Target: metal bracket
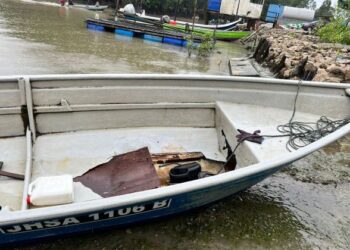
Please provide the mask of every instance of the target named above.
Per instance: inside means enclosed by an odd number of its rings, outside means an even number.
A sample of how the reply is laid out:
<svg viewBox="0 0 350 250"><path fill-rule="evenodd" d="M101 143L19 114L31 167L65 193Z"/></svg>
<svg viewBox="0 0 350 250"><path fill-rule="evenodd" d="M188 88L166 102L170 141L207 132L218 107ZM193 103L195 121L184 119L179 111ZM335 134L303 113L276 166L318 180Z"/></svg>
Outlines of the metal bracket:
<svg viewBox="0 0 350 250"><path fill-rule="evenodd" d="M34 115L33 106L32 91L30 79L27 77L22 77L18 79L20 89L23 89L24 86L25 91L25 95L26 96L21 95L21 99L23 99L25 96L25 103L27 105L27 109L29 120L29 126L30 130L33 134L33 141L37 140L36 139L36 129ZM23 102L24 100L20 100Z"/></svg>
<svg viewBox="0 0 350 250"><path fill-rule="evenodd" d="M61 99L60 104L66 111L72 111L72 109L69 103L66 99Z"/></svg>

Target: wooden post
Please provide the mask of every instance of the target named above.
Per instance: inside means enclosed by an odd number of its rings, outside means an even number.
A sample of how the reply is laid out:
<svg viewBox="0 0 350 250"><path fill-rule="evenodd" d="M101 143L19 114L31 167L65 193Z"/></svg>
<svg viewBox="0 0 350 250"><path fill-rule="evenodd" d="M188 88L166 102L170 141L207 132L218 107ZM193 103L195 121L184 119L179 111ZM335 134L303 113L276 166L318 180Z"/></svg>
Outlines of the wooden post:
<svg viewBox="0 0 350 250"><path fill-rule="evenodd" d="M181 0L177 0L177 5L175 9L175 14L174 21L176 21L178 12L179 5L179 1Z"/></svg>
<svg viewBox="0 0 350 250"><path fill-rule="evenodd" d="M236 17L238 17L238 15L240 4L240 0L238 0L238 4L236 12Z"/></svg>
<svg viewBox="0 0 350 250"><path fill-rule="evenodd" d="M115 0L115 10L116 14L119 9L119 4L120 0Z"/></svg>
<svg viewBox="0 0 350 250"><path fill-rule="evenodd" d="M119 9L119 1L121 0L115 0L115 6L114 17L116 17Z"/></svg>
<svg viewBox="0 0 350 250"><path fill-rule="evenodd" d="M197 1L198 0L194 0L193 11L192 26L191 39L191 43L193 43L193 38L194 26L196 13ZM192 45L188 47L188 52L189 56L191 56Z"/></svg>
<svg viewBox="0 0 350 250"><path fill-rule="evenodd" d="M194 0L194 7L193 11L192 26L192 35L193 33L195 20L197 5L197 0Z"/></svg>
<svg viewBox="0 0 350 250"><path fill-rule="evenodd" d="M217 12L216 19L216 25L214 31L214 45L216 42L216 34L218 26L219 18L219 12Z"/></svg>

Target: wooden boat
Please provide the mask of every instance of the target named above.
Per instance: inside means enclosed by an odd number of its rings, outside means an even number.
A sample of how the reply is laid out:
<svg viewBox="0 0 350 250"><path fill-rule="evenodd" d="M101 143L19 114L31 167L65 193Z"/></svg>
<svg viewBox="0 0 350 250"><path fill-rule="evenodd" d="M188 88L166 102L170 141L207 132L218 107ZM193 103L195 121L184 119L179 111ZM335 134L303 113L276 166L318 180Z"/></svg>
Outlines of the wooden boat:
<svg viewBox="0 0 350 250"><path fill-rule="evenodd" d="M241 39L246 37L250 35L252 33L249 31L233 31L217 30L215 31L211 29L208 29L195 27L194 30L194 34L199 35L209 35L214 38L214 33L217 40L228 41L232 41ZM186 32L186 30L191 30L191 26L187 26L175 24L163 24L163 27L165 27L165 29L170 29L174 30L174 29L179 31Z"/></svg>
<svg viewBox="0 0 350 250"><path fill-rule="evenodd" d="M275 127L289 122L296 98L295 121L313 122L323 116L339 119L350 118L350 87L346 84L289 81L274 79L184 75L47 75L43 76L13 76L0 78L0 159L3 163L2 171L25 176L23 181L0 176L0 242L1 246L33 241L46 238L89 232L162 218L212 203L252 186L293 162L350 133L350 123L345 123L335 131L300 149L290 151L285 148L289 137L267 138L260 145L245 140L237 147L236 137L241 129L250 132L260 129L262 134L279 134ZM28 184L41 177L67 174L76 177L109 160L116 154L122 154L147 146L155 162L162 162L162 154L170 154L174 152L199 152L209 159L220 162L232 157L235 148L237 165L235 170L213 171L212 176L178 184L104 198L79 183L74 183L75 200L72 204L42 207L27 206ZM142 180L147 183L147 176Z"/></svg>
<svg viewBox="0 0 350 250"><path fill-rule="evenodd" d="M215 36L217 40L228 41L232 41L241 39L246 37L250 35L252 33L248 31L237 31L219 30L207 29L209 28L194 27L194 34L198 36L203 36L201 37L208 35L212 37L215 35ZM178 32L189 33L192 29L191 25L187 23L186 25L179 24L173 23L175 22L171 22L168 24L162 24L165 30L178 31ZM148 23L149 25L154 24L152 25L158 24L153 21L148 20L148 19L137 16L125 16L127 21L127 18L130 18L135 21L135 23L143 24L147 24Z"/></svg>

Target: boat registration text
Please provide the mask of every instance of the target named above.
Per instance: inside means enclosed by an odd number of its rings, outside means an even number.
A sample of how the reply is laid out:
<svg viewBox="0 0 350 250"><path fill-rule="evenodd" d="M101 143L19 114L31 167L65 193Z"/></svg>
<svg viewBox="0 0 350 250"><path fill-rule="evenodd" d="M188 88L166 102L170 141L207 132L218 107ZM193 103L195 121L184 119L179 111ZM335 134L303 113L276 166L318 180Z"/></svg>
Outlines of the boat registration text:
<svg viewBox="0 0 350 250"><path fill-rule="evenodd" d="M106 210L102 212L94 212L94 213L68 217L62 218L45 220L14 225L11 225L0 227L0 233L7 234L19 233L53 228L70 226L78 224L89 223L99 221L108 220L116 218L134 215L160 209L166 208L170 206L171 199L157 201L141 205L137 205L133 206L114 209Z"/></svg>

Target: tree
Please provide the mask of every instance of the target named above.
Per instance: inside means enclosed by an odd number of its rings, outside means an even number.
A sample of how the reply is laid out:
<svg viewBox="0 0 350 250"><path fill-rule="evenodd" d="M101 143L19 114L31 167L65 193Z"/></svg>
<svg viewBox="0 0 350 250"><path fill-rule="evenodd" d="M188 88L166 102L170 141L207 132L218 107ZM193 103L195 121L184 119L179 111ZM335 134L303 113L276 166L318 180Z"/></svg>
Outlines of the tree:
<svg viewBox="0 0 350 250"><path fill-rule="evenodd" d="M332 16L332 11L334 10L331 5L332 4L331 0L324 0L324 1L320 7L321 8L317 9L315 15L319 17L322 16L320 17L324 16L322 17Z"/></svg>
<svg viewBox="0 0 350 250"><path fill-rule="evenodd" d="M350 10L350 0L338 0L338 3L339 7L345 10Z"/></svg>

